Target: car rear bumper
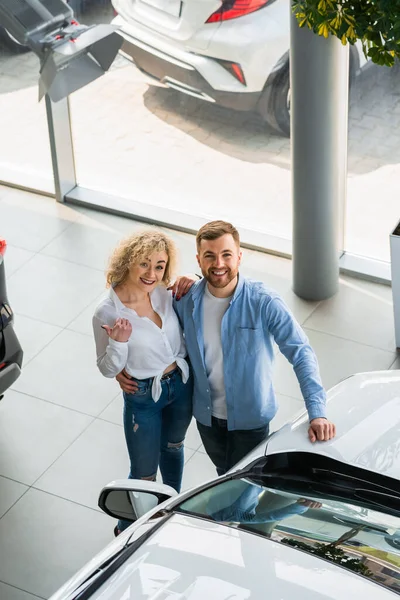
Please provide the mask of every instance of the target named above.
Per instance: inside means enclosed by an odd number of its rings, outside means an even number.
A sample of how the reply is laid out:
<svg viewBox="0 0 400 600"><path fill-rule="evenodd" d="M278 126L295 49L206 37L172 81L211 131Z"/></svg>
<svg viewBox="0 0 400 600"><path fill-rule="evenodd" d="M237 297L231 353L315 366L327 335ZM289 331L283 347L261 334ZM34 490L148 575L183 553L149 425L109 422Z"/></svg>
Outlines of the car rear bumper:
<svg viewBox="0 0 400 600"><path fill-rule="evenodd" d="M214 89L196 67L193 63L185 62L131 37L123 34L124 41L121 50L126 55L134 62L138 69L154 81L191 96L228 108L244 111L250 111L255 109L260 96L260 92L232 91L223 91ZM204 62L209 61L214 63L217 68L224 69L217 62L210 58L192 54L192 58Z"/></svg>

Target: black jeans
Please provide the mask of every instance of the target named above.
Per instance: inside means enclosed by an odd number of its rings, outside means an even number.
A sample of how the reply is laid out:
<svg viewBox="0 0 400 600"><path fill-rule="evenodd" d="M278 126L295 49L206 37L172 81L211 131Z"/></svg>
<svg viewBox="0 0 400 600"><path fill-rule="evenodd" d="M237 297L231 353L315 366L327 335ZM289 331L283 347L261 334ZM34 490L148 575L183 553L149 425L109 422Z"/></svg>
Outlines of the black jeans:
<svg viewBox="0 0 400 600"><path fill-rule="evenodd" d="M228 431L227 426L227 421L213 417L211 427L203 425L197 421L197 426L205 449L207 453L217 470L218 475L223 475L259 444L268 437L269 429L269 424L260 428L249 430L240 430Z"/></svg>

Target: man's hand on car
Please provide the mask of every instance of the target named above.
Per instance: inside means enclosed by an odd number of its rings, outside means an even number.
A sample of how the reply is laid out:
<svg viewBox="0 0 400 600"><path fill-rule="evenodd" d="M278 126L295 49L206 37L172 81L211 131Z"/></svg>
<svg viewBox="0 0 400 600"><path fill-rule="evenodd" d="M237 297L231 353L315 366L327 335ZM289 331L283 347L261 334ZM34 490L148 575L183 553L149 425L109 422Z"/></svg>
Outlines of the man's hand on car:
<svg viewBox="0 0 400 600"><path fill-rule="evenodd" d="M116 377L116 381L117 380L120 386L123 391L129 394L133 394L137 391L138 387L138 385L136 381L130 378L130 377L126 372L124 368Z"/></svg>
<svg viewBox="0 0 400 600"><path fill-rule="evenodd" d="M327 441L335 437L336 433L336 428L334 424L328 420L324 418L315 418L310 422L310 426L308 430L308 435L311 442L313 443L317 441Z"/></svg>

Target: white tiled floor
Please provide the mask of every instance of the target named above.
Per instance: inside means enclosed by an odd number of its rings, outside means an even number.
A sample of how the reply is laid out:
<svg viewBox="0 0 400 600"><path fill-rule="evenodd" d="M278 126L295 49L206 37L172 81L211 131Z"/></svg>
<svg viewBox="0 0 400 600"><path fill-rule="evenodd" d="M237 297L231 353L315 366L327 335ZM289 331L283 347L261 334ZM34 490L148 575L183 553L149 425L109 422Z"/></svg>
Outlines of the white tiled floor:
<svg viewBox="0 0 400 600"><path fill-rule="evenodd" d="M111 539L113 522L97 509L97 495L101 486L114 478L124 477L128 469L121 419L122 402L116 383L101 377L95 366L91 321L93 309L104 290L104 265L109 251L121 236L143 225L122 218L57 204L53 200L0 187L0 233L9 243L6 259L9 297L16 314L16 330L26 351L22 376L0 404L0 600L30 600L48 597L76 570ZM395 348L390 288L342 277L339 294L323 303L310 303L297 298L291 290L291 266L290 261L246 250L243 265L244 274L264 281L282 295L307 332L319 358L324 385L328 388L354 372L400 367ZM290 366L278 354L275 374L280 410L272 426L276 429L303 407L299 388ZM190 487L214 476L214 469L205 452L193 422L187 436L184 487ZM196 270L194 239L186 234L170 232L178 243L182 254L181 272Z"/></svg>

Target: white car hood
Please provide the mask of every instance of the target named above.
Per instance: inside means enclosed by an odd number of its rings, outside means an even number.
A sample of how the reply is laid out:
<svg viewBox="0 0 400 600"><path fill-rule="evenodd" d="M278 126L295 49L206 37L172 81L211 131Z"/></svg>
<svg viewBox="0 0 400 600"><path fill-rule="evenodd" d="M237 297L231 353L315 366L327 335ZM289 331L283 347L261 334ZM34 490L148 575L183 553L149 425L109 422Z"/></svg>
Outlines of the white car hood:
<svg viewBox="0 0 400 600"><path fill-rule="evenodd" d="M337 436L331 441L312 444L307 438L308 418L306 413L292 423L284 427L270 438L266 451L268 455L286 451L313 452L381 474L400 480L400 370L359 374L345 380L330 390L328 394L328 418L336 424Z"/></svg>
<svg viewBox="0 0 400 600"><path fill-rule="evenodd" d="M376 600L394 599L395 594L351 572L297 550L247 532L188 516L174 515L143 544L133 555L91 598L101 600L264 600L336 600L350 597L354 600L369 598Z"/></svg>
<svg viewBox="0 0 400 600"><path fill-rule="evenodd" d="M234 467L231 472L246 468L251 462L266 455L288 452L307 452L320 454L359 467L400 480L400 370L392 370L358 374L348 378L329 390L327 397L327 416L336 426L336 436L332 441L311 443L308 438L309 419L306 411L301 412L299 416L276 432L271 435L266 444L262 443Z"/></svg>

